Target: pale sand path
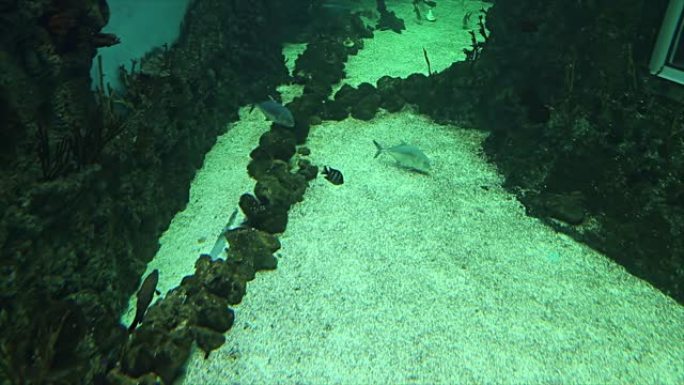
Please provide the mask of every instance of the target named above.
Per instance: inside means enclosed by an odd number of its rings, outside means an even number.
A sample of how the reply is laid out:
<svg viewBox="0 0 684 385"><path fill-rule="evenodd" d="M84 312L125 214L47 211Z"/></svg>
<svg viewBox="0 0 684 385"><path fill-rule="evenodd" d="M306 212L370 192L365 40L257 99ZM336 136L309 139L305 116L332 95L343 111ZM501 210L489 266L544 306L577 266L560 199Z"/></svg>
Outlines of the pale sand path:
<svg viewBox="0 0 684 385"><path fill-rule="evenodd" d="M304 201L292 209L277 271L260 273L248 287L248 294L236 309L236 325L228 334L228 342L205 361L197 353L189 366L185 384L448 384L460 383L545 384L676 384L684 382L684 309L594 251L556 233L524 214L524 208L498 185L501 181L494 168L477 155L483 134L435 124L408 111L397 114L382 114L369 123L354 120L320 125L309 136L313 162L342 169L347 182L339 187L318 178L308 190ZM432 177L399 170L388 158L373 159L373 138L390 142L400 137L423 148L435 161Z"/></svg>

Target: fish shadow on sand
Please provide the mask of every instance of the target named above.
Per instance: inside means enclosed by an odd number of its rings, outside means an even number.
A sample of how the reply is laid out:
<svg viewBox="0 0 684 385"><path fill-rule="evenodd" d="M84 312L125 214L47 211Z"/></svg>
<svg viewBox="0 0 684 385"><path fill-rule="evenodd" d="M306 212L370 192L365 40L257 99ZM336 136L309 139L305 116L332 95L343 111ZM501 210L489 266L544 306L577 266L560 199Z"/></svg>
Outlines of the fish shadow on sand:
<svg viewBox="0 0 684 385"><path fill-rule="evenodd" d="M417 169L411 167L407 167L403 166L397 162L394 162L393 165L398 168L415 174L418 174L426 176L432 176L432 174L430 171L426 171Z"/></svg>

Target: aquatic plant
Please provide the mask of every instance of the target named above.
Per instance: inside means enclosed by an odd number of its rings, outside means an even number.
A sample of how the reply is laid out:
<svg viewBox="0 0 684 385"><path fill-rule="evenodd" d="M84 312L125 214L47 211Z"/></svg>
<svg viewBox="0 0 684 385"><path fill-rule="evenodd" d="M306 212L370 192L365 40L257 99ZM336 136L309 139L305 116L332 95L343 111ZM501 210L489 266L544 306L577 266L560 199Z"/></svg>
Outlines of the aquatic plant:
<svg viewBox="0 0 684 385"><path fill-rule="evenodd" d="M466 56L466 61L474 61L479 57L482 50L489 37L484 21L484 14L487 12L483 8L478 16L478 26L477 30L479 34L484 40L479 42L473 29L468 31L471 38L471 48L462 49ZM464 18L464 26L471 16L468 12Z"/></svg>
<svg viewBox="0 0 684 385"><path fill-rule="evenodd" d="M41 296L44 311L30 320L28 325L13 325L10 330L3 330L8 336L0 342L0 383L16 385L70 384L77 382L78 371L74 369L84 364L77 352L79 343L85 332L85 320L78 305L70 301L51 301ZM26 299L26 303L36 301L36 298ZM4 311L0 317L6 318L8 314ZM7 324L4 318L1 323Z"/></svg>
<svg viewBox="0 0 684 385"><path fill-rule="evenodd" d="M68 170L70 157L69 148L70 144L67 137L61 138L56 146L52 145L49 137L47 125L44 123L39 122L35 124L36 140L36 148L42 172L42 179L46 181L54 179L63 174Z"/></svg>
<svg viewBox="0 0 684 385"><path fill-rule="evenodd" d="M427 66L428 72L428 76L431 76L432 74L431 64L426 50L423 46L423 55Z"/></svg>
<svg viewBox="0 0 684 385"><path fill-rule="evenodd" d="M99 77L99 85L95 92L95 105L87 103L88 98L83 89L84 85L79 81L64 82L57 87L52 105L52 120L38 120L34 125L38 160L41 166L43 180L53 180L74 171L82 170L85 166L99 162L105 146L125 130L131 117L140 113L130 102L118 97L108 84L106 89L103 80L101 57L98 57ZM125 113L117 106L123 106Z"/></svg>

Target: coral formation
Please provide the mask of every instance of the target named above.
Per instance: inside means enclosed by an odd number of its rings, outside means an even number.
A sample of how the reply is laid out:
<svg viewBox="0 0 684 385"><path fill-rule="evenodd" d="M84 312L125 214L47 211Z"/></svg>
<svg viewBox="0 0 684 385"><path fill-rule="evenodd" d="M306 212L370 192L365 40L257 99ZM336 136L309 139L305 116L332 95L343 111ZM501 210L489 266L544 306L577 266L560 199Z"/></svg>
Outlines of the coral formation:
<svg viewBox="0 0 684 385"><path fill-rule="evenodd" d="M234 313L228 306L238 304L244 296L247 282L254 279L256 271L275 269L278 263L273 255L280 247L278 240L272 235L253 229L242 229L229 230L226 236L230 245L226 261L213 259L205 254L196 261L195 274L184 278L179 287L173 289L149 309L141 326L134 332L123 350L119 365L111 369L107 376L110 384L127 384L158 376L165 383L172 383L180 373L194 343L208 355L223 344L225 340L224 333L232 327L234 320Z"/></svg>
<svg viewBox="0 0 684 385"><path fill-rule="evenodd" d="M682 123L680 102L666 95L676 87L650 75L647 70L652 47L667 1L630 0L621 3L619 13L613 3L580 1L571 3L526 1L515 3L497 2L486 16L491 36L472 68L480 88L476 112L478 126L492 131L486 142L486 152L506 177L508 187L516 192L530 214L537 216L559 231L565 232L605 253L636 275L647 280L679 301L684 301L684 272L673 267L684 264L684 245L679 235L684 225L683 179L684 147L680 137Z"/></svg>
<svg viewBox="0 0 684 385"><path fill-rule="evenodd" d="M3 257L0 285L0 346L3 356L12 358L0 367L0 382L14 384L77 383L106 383L105 373L116 366L127 336L118 319L146 264L158 249L157 239L174 214L187 202L188 186L204 155L230 118L235 120L237 108L287 76L278 41L264 32L269 20L253 14L267 15L265 2L258 1L243 9L225 1L197 0L189 7L178 43L152 51L140 65L122 71L127 93L112 92L104 81L95 78L96 92L92 92L89 71L97 49L116 40L113 36L98 33L109 17L105 1L96 0L12 2L0 5L0 118L3 122L0 176L0 247ZM208 350L219 344L215 329L225 330L227 316L216 322L217 312L208 309L194 326L194 339ZM164 342L168 361L179 363L188 340L186 335ZM242 46L231 50L225 45L238 40ZM164 369L160 375L170 379L174 371ZM155 376L145 375L141 382L153 383ZM141 360L129 363L132 367L148 365Z"/></svg>

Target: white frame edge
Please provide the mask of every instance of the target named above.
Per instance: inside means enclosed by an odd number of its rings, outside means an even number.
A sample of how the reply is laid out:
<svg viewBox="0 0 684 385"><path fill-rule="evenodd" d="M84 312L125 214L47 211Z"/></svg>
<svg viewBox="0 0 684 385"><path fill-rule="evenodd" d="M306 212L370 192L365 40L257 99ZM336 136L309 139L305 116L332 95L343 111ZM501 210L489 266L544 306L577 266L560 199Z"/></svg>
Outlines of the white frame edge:
<svg viewBox="0 0 684 385"><path fill-rule="evenodd" d="M684 71L667 65L669 51L672 41L676 38L678 23L684 9L684 0L670 0L669 4L664 16L663 21L653 51L649 65L649 69L651 74L662 77L684 85Z"/></svg>

